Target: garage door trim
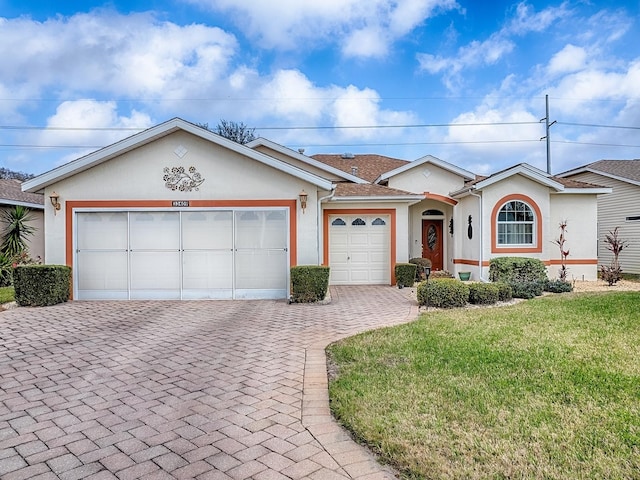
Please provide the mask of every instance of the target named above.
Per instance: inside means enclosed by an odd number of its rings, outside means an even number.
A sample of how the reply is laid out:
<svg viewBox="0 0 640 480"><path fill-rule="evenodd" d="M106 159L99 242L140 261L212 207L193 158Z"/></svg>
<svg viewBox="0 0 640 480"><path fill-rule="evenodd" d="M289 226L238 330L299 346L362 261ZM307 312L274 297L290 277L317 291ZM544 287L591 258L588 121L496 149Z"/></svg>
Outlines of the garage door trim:
<svg viewBox="0 0 640 480"><path fill-rule="evenodd" d="M396 243L396 210L392 208L364 209L350 209L327 209L323 210L323 264L329 267L329 252L330 248L329 235L329 217L332 215L389 215L390 223L389 236L390 234L389 263L390 269L389 276L392 285L395 284Z"/></svg>
<svg viewBox="0 0 640 480"><path fill-rule="evenodd" d="M288 209L289 233L288 243L289 257L289 266L295 266L297 258L297 235L296 200L237 200L233 201L221 200L190 200L190 207L172 207L172 200L162 200L160 201L67 201L65 207L65 230L66 264L73 268L75 259L75 218L76 212L109 211L186 211L227 209L260 209L267 210L271 208ZM74 286L76 283L76 275L74 274Z"/></svg>

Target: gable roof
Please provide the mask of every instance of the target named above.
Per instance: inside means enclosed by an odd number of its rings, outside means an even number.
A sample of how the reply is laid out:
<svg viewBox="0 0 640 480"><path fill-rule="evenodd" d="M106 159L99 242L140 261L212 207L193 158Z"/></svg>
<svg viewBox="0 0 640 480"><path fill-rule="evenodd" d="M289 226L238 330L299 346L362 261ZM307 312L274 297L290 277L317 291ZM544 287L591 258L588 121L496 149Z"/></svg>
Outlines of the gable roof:
<svg viewBox="0 0 640 480"><path fill-rule="evenodd" d="M591 194L604 193L611 193L611 189L607 187L579 181L557 177L549 174L537 168L525 163L521 163L488 176L479 176L474 180L466 183L464 188L449 194L453 197L461 196L473 190L481 190L493 184L509 178L515 175L521 175L531 180L546 186L552 189L557 193L587 193Z"/></svg>
<svg viewBox="0 0 640 480"><path fill-rule="evenodd" d="M125 153L181 130L189 133L255 160L269 166L315 185L324 190L331 190L333 186L332 182L316 175L259 152L223 137L203 128L179 118L175 118L143 131L49 171L23 183L22 191L36 192L56 182L77 174Z"/></svg>
<svg viewBox="0 0 640 480"><path fill-rule="evenodd" d="M331 166L344 172L351 174L353 168L357 169L356 176L369 182L372 183L381 175L386 172L390 171L409 163L408 161L375 154L357 154L353 155L337 154L316 154L311 157L318 161Z"/></svg>
<svg viewBox="0 0 640 480"><path fill-rule="evenodd" d="M11 179L0 179L0 204L9 205L19 205L28 207L34 209L44 209L44 196L41 194L22 192L21 183L19 180Z"/></svg>
<svg viewBox="0 0 640 480"><path fill-rule="evenodd" d="M567 177L586 172L599 174L611 178L636 185L640 186L640 159L634 159L632 160L600 160L559 174L560 177Z"/></svg>
<svg viewBox="0 0 640 480"><path fill-rule="evenodd" d="M456 166L431 155L427 155L414 161L405 164L398 167L393 170L383 173L376 179L374 183L379 183L388 179L396 175L419 166L429 163L439 167L445 170L460 176L465 180L472 180L476 178L476 175L471 172Z"/></svg>
<svg viewBox="0 0 640 480"><path fill-rule="evenodd" d="M264 146L297 160L306 164L320 169L337 176L345 180L351 181L358 184L369 183L365 180L352 174L350 170L347 172L332 166L326 163L319 161L312 157L303 154L264 138L260 137L248 143L247 142L246 147L254 149L260 146Z"/></svg>

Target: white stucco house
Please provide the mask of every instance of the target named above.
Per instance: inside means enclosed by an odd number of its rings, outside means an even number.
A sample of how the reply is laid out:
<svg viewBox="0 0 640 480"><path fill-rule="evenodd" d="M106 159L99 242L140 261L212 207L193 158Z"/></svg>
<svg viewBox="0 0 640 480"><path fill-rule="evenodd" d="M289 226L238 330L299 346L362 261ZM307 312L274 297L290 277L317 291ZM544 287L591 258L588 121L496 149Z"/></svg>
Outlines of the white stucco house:
<svg viewBox="0 0 640 480"><path fill-rule="evenodd" d="M611 188L612 193L608 195L602 195L598 197L598 257L601 264L606 265L610 264L613 255L607 248L603 240L606 234L619 227L619 237L628 242L628 246L620 254L620 263L625 273L640 274L640 218L640 158L632 160L601 160L569 170L558 175L559 177L581 181L595 183Z"/></svg>
<svg viewBox="0 0 640 480"><path fill-rule="evenodd" d="M394 265L414 257L430 257L434 269L471 271L473 279L487 278L489 260L495 256L524 255L541 259L548 265L551 278L561 256L552 241L558 234L559 221L569 220L570 274L594 280L597 274L597 196L611 189L554 177L523 163L485 178L429 155L411 162L375 155L318 155L311 157L261 138L243 146L181 119L173 119L24 182L23 190L45 195L45 263L71 265L73 270L74 299L133 299L286 298L289 294L289 268L294 265L323 264L331 266L331 284L394 284Z"/></svg>

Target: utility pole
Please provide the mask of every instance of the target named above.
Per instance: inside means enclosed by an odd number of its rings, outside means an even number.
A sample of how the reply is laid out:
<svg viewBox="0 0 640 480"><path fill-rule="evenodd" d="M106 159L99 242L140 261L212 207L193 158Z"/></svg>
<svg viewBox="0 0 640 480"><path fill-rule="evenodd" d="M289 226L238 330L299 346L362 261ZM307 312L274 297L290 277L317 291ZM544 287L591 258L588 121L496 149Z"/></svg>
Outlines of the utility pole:
<svg viewBox="0 0 640 480"><path fill-rule="evenodd" d="M549 114L549 99L548 94L545 95L546 111L546 117L539 121L545 120L545 129L546 135L539 140L546 139L546 149L547 169L547 173L551 175L551 165L550 142L550 127L557 122L555 120L550 123Z"/></svg>

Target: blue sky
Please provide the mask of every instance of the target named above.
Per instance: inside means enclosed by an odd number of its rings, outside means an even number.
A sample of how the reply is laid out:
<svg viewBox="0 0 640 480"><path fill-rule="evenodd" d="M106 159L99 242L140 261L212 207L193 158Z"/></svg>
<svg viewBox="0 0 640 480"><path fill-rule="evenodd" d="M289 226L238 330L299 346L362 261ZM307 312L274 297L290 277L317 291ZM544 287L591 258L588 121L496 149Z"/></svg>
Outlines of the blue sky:
<svg viewBox="0 0 640 480"><path fill-rule="evenodd" d="M138 131L175 117L214 127L222 118L255 127L257 134L294 149L305 148L305 153L375 153L411 160L430 154L479 174L491 173L523 161L546 170L545 126L545 95L549 96L551 126L551 162L553 174L599 159L640 159L640 1L569 1L337 0L133 0L53 2L0 0L0 166L37 175Z"/></svg>

